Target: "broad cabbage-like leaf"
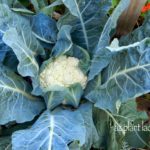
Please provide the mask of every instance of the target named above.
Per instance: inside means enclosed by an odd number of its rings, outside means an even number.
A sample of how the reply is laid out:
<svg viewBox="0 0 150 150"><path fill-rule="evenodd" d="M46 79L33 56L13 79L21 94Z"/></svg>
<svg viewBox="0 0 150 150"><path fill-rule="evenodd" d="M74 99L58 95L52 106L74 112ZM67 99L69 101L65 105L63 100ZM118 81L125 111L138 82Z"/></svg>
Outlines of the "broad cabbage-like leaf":
<svg viewBox="0 0 150 150"><path fill-rule="evenodd" d="M102 85L98 85L97 89L91 91L86 97L90 100L94 102L96 106L102 109L108 109L111 111L115 111L116 107L116 101L119 100L122 102L124 102L129 99L136 97L149 92L150 91L150 87L149 83L150 77L150 39L145 39L137 43L135 43L131 45L120 47L118 49L114 49L119 52L114 52L112 59L109 64L107 68L106 67L102 73Z"/></svg>
<svg viewBox="0 0 150 150"><path fill-rule="evenodd" d="M127 102L122 104L118 110L118 112L117 112L120 116L119 115L117 119L122 123L122 124L126 122L126 123L131 122L133 122L137 120L145 120L143 121L147 120L147 116L146 112L141 112L137 110L137 105L135 99L132 99L128 101ZM122 117L124 116L125 118Z"/></svg>
<svg viewBox="0 0 150 150"><path fill-rule="evenodd" d="M133 148L133 147L138 149L139 148L143 148L147 147L150 148L149 140L150 138L149 129L148 131L149 126L148 124L146 128L146 124L143 128L143 129L142 131L142 127L141 127L139 131L135 131L127 132L125 139L126 143L131 147ZM133 125L135 126L135 127L140 125L142 126L142 123L139 124L139 123ZM145 127L145 132L144 130Z"/></svg>
<svg viewBox="0 0 150 150"><path fill-rule="evenodd" d="M92 103L88 103L81 105L79 109L84 119L84 124L86 128L86 138L85 143L82 148L82 150L90 150L91 148L92 146L93 148L96 147L96 143L99 141L99 137L93 121L93 117L96 117L94 116L93 115L93 108Z"/></svg>
<svg viewBox="0 0 150 150"><path fill-rule="evenodd" d="M28 40L31 40L31 36L28 34L31 34L26 31L28 31L25 26L24 31L22 28L22 31L18 32L15 28L11 28L5 32L3 39L4 42L12 48L18 59L19 60L18 71L22 76L29 76L33 77L37 76L39 69L38 63L37 62L34 56L36 55L32 49L36 48L37 44L38 43L34 43L34 39L32 39L32 41L30 41L33 48L28 47L31 45L26 45ZM28 37L27 35L29 35L29 38L30 39L23 39ZM30 44L29 42L28 44ZM36 45L33 45L34 44Z"/></svg>
<svg viewBox="0 0 150 150"><path fill-rule="evenodd" d="M67 52L71 49L73 44L72 41L70 33L71 35L71 31L72 27L69 25L65 25L63 26L62 26L58 34L57 41L55 45L52 50L52 56L56 57L57 56L62 55L60 54L65 54Z"/></svg>
<svg viewBox="0 0 150 150"><path fill-rule="evenodd" d="M80 84L75 84L73 85L68 88L62 88L61 90L57 91L50 91L45 93L44 96L47 106L50 109L52 109L61 104L70 105L76 107L78 107L82 94L83 94L83 90Z"/></svg>
<svg viewBox="0 0 150 150"><path fill-rule="evenodd" d="M117 23L119 17L126 8L128 7L130 0L125 0L127 1L121 0L119 4L107 21L104 27L100 37L97 45L95 51L92 61L91 68L90 66L89 80L95 79L94 78L95 76L99 74L102 70L103 69L108 65L111 59L111 55L110 54L106 48L106 46L109 46L110 41L111 37L111 33L114 29L115 30Z"/></svg>
<svg viewBox="0 0 150 150"><path fill-rule="evenodd" d="M40 13L36 15L31 18L31 24L32 30L35 36L40 40L46 43L55 43L57 38L57 32L58 32L57 30L56 21L49 17L41 13Z"/></svg>
<svg viewBox="0 0 150 150"><path fill-rule="evenodd" d="M103 111L99 109L95 108L93 110L93 119L95 126L96 127L99 138L98 142L96 143L96 147L99 148L106 148L107 142L106 138L107 139L109 135L109 126L110 128L109 123L109 116Z"/></svg>
<svg viewBox="0 0 150 150"><path fill-rule="evenodd" d="M97 149L107 149L107 150L116 149L116 150L121 150L122 142L124 137L125 137L121 134L120 133L118 134L118 132L115 130L115 126L119 127L117 125L119 124L115 124L118 123L117 120L115 120L112 114L109 115L109 114L107 114L105 111L96 108L94 109L94 113L93 116L94 116L94 122L99 136L99 141L97 142L96 147ZM112 116L114 120L112 120ZM114 120L116 121L114 122ZM110 116L111 115L111 117Z"/></svg>
<svg viewBox="0 0 150 150"><path fill-rule="evenodd" d="M5 43L7 45L12 48L18 59L19 60L18 71L22 76L30 76L32 77L37 76L39 69L39 67L35 57L38 54L44 55L44 51L34 36L33 37L32 31L30 27L29 21L28 21L24 18L12 12L11 11L6 5L2 5L1 3L0 8L1 17L0 20L3 22L0 22L0 29L3 30L4 33L3 40ZM5 25L5 30L4 28Z"/></svg>
<svg viewBox="0 0 150 150"><path fill-rule="evenodd" d="M95 116L93 116L93 109L92 103L88 103L81 105L81 107L79 109L84 119L86 130L86 140L85 144L81 147L77 141L72 142L69 146L69 150L91 150L91 147L95 148L99 148L97 146L97 142L99 142L99 136L96 129L93 121L93 117L95 118Z"/></svg>
<svg viewBox="0 0 150 150"><path fill-rule="evenodd" d="M146 128L146 123L145 125L143 124L148 118L147 114L144 112L138 112L137 109L136 101L135 100L131 100L127 102L121 105L121 106L118 113L120 115L116 115L116 120L118 120L118 123L123 127L131 125L130 126L130 128L126 132L124 140L130 147L139 148L145 148L143 147L147 146L149 147L150 145L148 144L149 140L148 140L150 136L148 131L141 129L145 126ZM136 127L132 130L130 129L132 129L131 127ZM139 126L137 129L136 126ZM118 129L120 128L115 128Z"/></svg>
<svg viewBox="0 0 150 150"><path fill-rule="evenodd" d="M8 5L2 3L2 5L0 2L0 31L1 33L5 33L5 31L9 29L11 27L17 27L17 26L21 28L22 26L23 25L27 25L28 27L29 23L25 18L24 18L16 14L12 11L11 10L8 6Z"/></svg>
<svg viewBox="0 0 150 150"><path fill-rule="evenodd" d="M128 145L128 147L133 148L138 142L139 147L138 148L143 146L144 143L141 143L145 140L145 142L147 142L148 136L147 132L140 133L142 132L138 130L138 128L133 127L137 125L137 120L139 125L142 125L141 122L146 120L147 118L147 116L145 112L138 112L136 108L136 104L135 100L131 100L127 102L120 105L119 109L118 107L118 112L115 114L110 113L109 111L105 110L104 111L97 108L94 109L94 122L99 135L99 140L97 144L97 148L112 149L112 147L115 149L121 149L125 146L124 144ZM133 129L134 128L135 130L134 132L130 132L128 131ZM134 140L130 138L132 137L130 136L134 137ZM128 127L129 127L130 125L130 128L125 128Z"/></svg>
<svg viewBox="0 0 150 150"><path fill-rule="evenodd" d="M111 0L67 0L62 0L62 1L67 8L69 9L63 17L59 20L58 25L59 29L62 25L69 25L73 26L72 36L74 43L88 50L90 50L90 53L93 53L93 49L97 43L101 32L104 25L107 20L108 19L107 14L110 8L111 4Z"/></svg>
<svg viewBox="0 0 150 150"><path fill-rule="evenodd" d="M78 84L75 84L66 89L64 89L65 96L63 102L64 104L71 105L75 107L79 107L78 106L80 102L81 97L83 93L83 90L81 85L77 83Z"/></svg>
<svg viewBox="0 0 150 150"><path fill-rule="evenodd" d="M88 74L87 73L89 70L91 62L90 54L87 52L87 50L80 46L75 44L73 44L71 48L71 49L65 54L70 56L73 57L78 58L80 60L79 65L78 65L80 69L81 69L84 74Z"/></svg>
<svg viewBox="0 0 150 150"><path fill-rule="evenodd" d="M2 125L12 121L17 121L15 122L21 123L32 120L35 116L39 114L44 108L44 103L38 98L31 95L30 93L32 89L30 85L20 77L2 65L0 65L0 97L1 95L0 104L0 124L2 124Z"/></svg>
<svg viewBox="0 0 150 150"><path fill-rule="evenodd" d="M37 150L44 149L52 149L59 150L63 148L63 150L69 150L68 145L69 144L74 141L79 141L81 147L85 142L85 137L86 131L85 127L84 120L79 110L74 111L64 110L59 108L51 112L48 110L44 112L41 116L35 123L32 127L26 130L18 131L13 134L12 139L12 145L13 149L19 149L23 150L27 149L30 150L36 149Z"/></svg>
<svg viewBox="0 0 150 150"><path fill-rule="evenodd" d="M135 100L131 100L127 102L121 105L121 106L118 113L119 115L117 116L116 114L116 118L120 124L121 125L124 127L125 125L136 126L139 124L141 127L145 125L143 124L148 118L147 119L147 114L144 112L138 112L137 109L136 101ZM131 147L138 148L145 148L143 147L148 144L145 143L148 143L149 135L148 131L142 131L142 128L135 128L134 131L130 130L126 132L125 139L126 143Z"/></svg>
<svg viewBox="0 0 150 150"><path fill-rule="evenodd" d="M87 103L80 105L79 109L74 111L61 109L62 108L58 108L51 112L48 110L44 112L31 128L24 130L15 132L12 137L12 147L15 149L22 149L22 150L26 149L26 148L30 150L35 149L37 150L42 149L53 149L58 150L62 148L65 150L69 150L70 148L73 150L74 145L81 149L89 150L93 144L97 141L98 141L98 137L97 132L93 123L92 114L92 104L88 103ZM18 138L19 140L21 142L18 142ZM74 143L73 145L71 144Z"/></svg>

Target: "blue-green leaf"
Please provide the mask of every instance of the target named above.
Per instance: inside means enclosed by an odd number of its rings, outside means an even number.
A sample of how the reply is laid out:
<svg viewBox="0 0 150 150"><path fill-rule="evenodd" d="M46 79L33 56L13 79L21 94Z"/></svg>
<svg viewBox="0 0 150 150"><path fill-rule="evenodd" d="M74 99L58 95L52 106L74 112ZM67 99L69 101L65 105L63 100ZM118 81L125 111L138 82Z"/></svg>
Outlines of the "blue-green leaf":
<svg viewBox="0 0 150 150"><path fill-rule="evenodd" d="M72 41L70 33L71 35L71 31L72 27L69 25L65 25L63 26L62 26L59 32L57 37L57 41L55 45L52 50L52 56L53 56L55 57L65 53L68 52L71 48L73 44Z"/></svg>
<svg viewBox="0 0 150 150"><path fill-rule="evenodd" d="M78 107L78 106L80 102L81 97L83 93L83 89L81 85L77 83L78 84L75 84L71 86L68 88L67 88L64 90L65 94L64 100L63 103L69 105L76 107Z"/></svg>
<svg viewBox="0 0 150 150"><path fill-rule="evenodd" d="M113 13L107 21L107 22L104 27L95 50L95 52L90 69L89 78L89 80L91 80L102 71L102 69L106 67L110 61L111 60L111 56L109 52L107 52L106 47L107 46L109 46L111 35L110 35L112 31L116 28L117 22L117 21L119 17L126 8L128 7L130 0L125 0L127 1L122 0L121 1L117 7L114 11Z"/></svg>
<svg viewBox="0 0 150 150"><path fill-rule="evenodd" d="M116 120L118 120L118 121L123 128L126 126L130 126L126 132L124 140L129 147L140 148L144 148L146 146L150 147L149 143L148 145L150 134L149 136L149 131L143 130L143 126L144 128L148 125L145 124L144 126L143 122L145 122L148 118L146 112L141 112L137 111L137 105L135 99L131 100L130 100L125 103L122 104L119 110L118 115L116 115ZM115 128L118 129L120 128ZM118 132L120 132L119 130ZM137 127L138 126L140 127Z"/></svg>
<svg viewBox="0 0 150 150"><path fill-rule="evenodd" d="M0 97L1 95L0 104L0 124L2 124L2 125L12 121L17 121L15 122L21 123L32 120L35 116L39 114L44 108L44 103L38 98L31 95L30 93L32 89L30 85L20 77L5 67L1 65L0 66Z"/></svg>
<svg viewBox="0 0 150 150"><path fill-rule="evenodd" d="M110 8L111 4L111 0L68 0L62 0L66 7L69 9L63 17L59 20L58 25L59 29L62 25L69 25L73 26L72 38L75 43L76 44L90 51L90 53L94 53L94 49L93 49L96 45L101 32L104 25L107 20L108 19L107 14Z"/></svg>
<svg viewBox="0 0 150 150"><path fill-rule="evenodd" d="M138 112L135 100L133 99L134 100L130 100L125 103L121 104L119 108L118 107L118 112L115 114L113 114L106 110L103 111L103 110L96 108L94 108L94 115L93 113L94 118L94 122L99 135L99 140L97 143L97 148L109 149L110 150L111 150L113 146L113 149L117 149L122 150L121 148L125 147L125 142L128 147L135 147L135 145L139 145L139 149L141 145L147 142L148 136L147 136L147 132L141 134L141 131L138 130L142 130L137 128L137 124L139 124L141 126L142 126L141 121L145 122L144 121L146 120L147 116L145 112ZM143 143L142 139L146 140ZM129 131L133 131L134 132L129 132ZM138 123L135 122L139 121L138 122ZM147 137L147 139L146 138L144 137Z"/></svg>
<svg viewBox="0 0 150 150"><path fill-rule="evenodd" d="M80 84L75 84L73 85L68 88L62 88L61 90L57 91L50 91L45 93L44 95L47 106L50 109L52 109L61 104L70 105L74 107L78 107L82 94L83 94L83 90Z"/></svg>
<svg viewBox="0 0 150 150"><path fill-rule="evenodd" d="M98 135L96 129L94 125L92 116L93 108L91 103L86 103L81 105L78 109L74 111L61 109L62 108L58 108L51 112L48 110L44 112L31 128L28 129L15 132L12 137L12 145L13 149L20 149L25 150L23 149L28 148L28 150L37 149L35 150L46 149L53 149L58 150L62 148L63 146L63 150L67 150L71 149L74 150L81 149L86 150L90 150L91 146L95 144L98 140ZM17 141L19 140L20 142Z"/></svg>
<svg viewBox="0 0 150 150"><path fill-rule="evenodd" d="M79 110L74 111L64 110L59 108L51 112L48 110L44 112L31 128L24 130L15 132L12 137L12 145L13 149L19 149L24 150L26 149L31 150L35 149L36 150L44 149L44 150L48 149L52 149L59 150L63 148L63 150L69 150L68 145L69 144L74 141L79 141L80 146L82 146L85 142L85 134L86 130L84 124L84 120Z"/></svg>
<svg viewBox="0 0 150 150"><path fill-rule="evenodd" d="M19 60L18 71L22 76L29 76L33 77L37 76L39 69L38 63L37 62L35 58L38 54L44 55L44 50L40 45L34 36L33 36L29 21L22 17L12 12L8 7L8 6L0 4L0 16L1 14L0 23L0 30L4 33L3 40L5 43L7 45L12 48L18 59Z"/></svg>
<svg viewBox="0 0 150 150"><path fill-rule="evenodd" d="M25 29L21 31L17 31L15 28L11 28L7 31L6 31L4 35L3 40L6 44L12 48L18 59L19 60L18 71L22 76L29 76L33 77L37 76L39 69L38 63L37 62L34 56L37 54L33 51L36 46L38 46L37 43L34 42L35 38L32 38L31 34L25 31L28 31L25 26ZM31 44L27 42L29 41L27 40L31 40ZM31 45L32 47L32 48L30 47Z"/></svg>
<svg viewBox="0 0 150 150"><path fill-rule="evenodd" d="M90 150L92 146L94 148L96 143L99 141L99 137L93 121L93 117L96 117L94 116L93 115L93 107L92 103L86 103L82 105L81 105L79 109L84 119L84 124L86 128L86 139L85 143L82 148L84 150Z"/></svg>
<svg viewBox="0 0 150 150"><path fill-rule="evenodd" d="M51 18L41 13L38 14L32 17L31 22L31 26L34 34L40 41L51 44L51 43L55 43L57 38L57 31L58 33L57 29L55 20L54 20Z"/></svg>
<svg viewBox="0 0 150 150"><path fill-rule="evenodd" d="M150 39L146 37L146 39L128 46L124 46L117 48L114 49L115 51L108 67L103 70L102 75L102 85L100 84L96 89L91 91L92 92L88 93L86 97L90 100L96 103L95 105L100 108L103 109L108 109L113 112L116 108L116 101L121 100L119 101L124 102L129 99L134 98L143 94L150 92L150 87L149 83L150 77Z"/></svg>

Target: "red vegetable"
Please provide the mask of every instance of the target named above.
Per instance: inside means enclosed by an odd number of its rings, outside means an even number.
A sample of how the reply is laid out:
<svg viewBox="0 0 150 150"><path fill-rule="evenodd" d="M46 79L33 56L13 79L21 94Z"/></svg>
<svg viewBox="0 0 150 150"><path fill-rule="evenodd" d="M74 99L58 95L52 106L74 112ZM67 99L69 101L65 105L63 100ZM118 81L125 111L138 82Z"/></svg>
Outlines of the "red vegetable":
<svg viewBox="0 0 150 150"><path fill-rule="evenodd" d="M150 3L149 3L142 8L142 13L145 13L150 10Z"/></svg>

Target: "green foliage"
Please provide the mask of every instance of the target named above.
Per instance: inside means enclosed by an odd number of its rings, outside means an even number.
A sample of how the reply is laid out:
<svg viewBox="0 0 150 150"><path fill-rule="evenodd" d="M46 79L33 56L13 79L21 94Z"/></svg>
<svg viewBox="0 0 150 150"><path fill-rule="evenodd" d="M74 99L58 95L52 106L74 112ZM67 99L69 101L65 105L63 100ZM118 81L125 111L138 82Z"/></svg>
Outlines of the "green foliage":
<svg viewBox="0 0 150 150"><path fill-rule="evenodd" d="M56 0L52 1L42 0L12 0L8 1L0 0L0 101L0 150L8 149L19 150L89 150L93 149L118 150L125 150L145 147L150 148L149 141L150 136L149 131L145 130L148 126L147 121L148 118L146 113L137 111L137 107L135 99L139 96L150 92L150 15L146 14L145 21L141 26L129 34L118 39L112 39L117 25L118 19L124 10L129 6L130 0L112 0ZM139 129L130 130L139 125ZM46 87L42 85L43 80ZM74 68L69 67L70 63ZM84 81L79 79L83 77ZM77 73L73 73L76 69ZM45 75L41 76L42 72ZM111 9L113 10L110 14Z"/></svg>

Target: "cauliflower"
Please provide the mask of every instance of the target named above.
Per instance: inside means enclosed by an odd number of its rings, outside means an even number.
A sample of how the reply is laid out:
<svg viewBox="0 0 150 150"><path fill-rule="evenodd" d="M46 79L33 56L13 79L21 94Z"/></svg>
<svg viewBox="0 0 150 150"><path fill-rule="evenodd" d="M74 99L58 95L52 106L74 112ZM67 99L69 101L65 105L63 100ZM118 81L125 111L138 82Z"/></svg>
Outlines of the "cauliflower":
<svg viewBox="0 0 150 150"><path fill-rule="evenodd" d="M87 78L83 73L78 66L79 62L79 61L77 58L64 56L60 56L52 62L49 63L40 74L40 83L43 88L48 88L51 90L57 90L58 87L67 87L71 86L71 85L76 83L80 83L84 90L87 82Z"/></svg>

